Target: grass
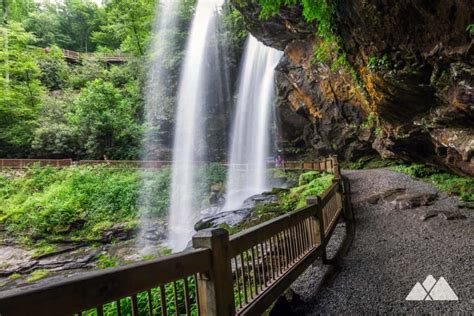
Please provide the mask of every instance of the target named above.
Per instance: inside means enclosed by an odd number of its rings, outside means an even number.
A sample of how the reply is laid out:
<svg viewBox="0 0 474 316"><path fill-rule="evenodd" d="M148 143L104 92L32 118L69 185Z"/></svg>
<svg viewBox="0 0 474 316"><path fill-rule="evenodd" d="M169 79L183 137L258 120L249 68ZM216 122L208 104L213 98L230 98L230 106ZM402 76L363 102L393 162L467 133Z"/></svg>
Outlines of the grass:
<svg viewBox="0 0 474 316"><path fill-rule="evenodd" d="M39 270L34 270L26 280L28 282L34 282L44 278L48 276L50 272L46 269L37 269Z"/></svg>
<svg viewBox="0 0 474 316"><path fill-rule="evenodd" d="M407 174L411 176L431 183L439 190L446 192L450 195L456 195L460 196L461 200L468 202L474 202L474 179L472 178L464 177L452 174L427 165L419 164L413 164L409 165L400 165L390 168L395 171Z"/></svg>

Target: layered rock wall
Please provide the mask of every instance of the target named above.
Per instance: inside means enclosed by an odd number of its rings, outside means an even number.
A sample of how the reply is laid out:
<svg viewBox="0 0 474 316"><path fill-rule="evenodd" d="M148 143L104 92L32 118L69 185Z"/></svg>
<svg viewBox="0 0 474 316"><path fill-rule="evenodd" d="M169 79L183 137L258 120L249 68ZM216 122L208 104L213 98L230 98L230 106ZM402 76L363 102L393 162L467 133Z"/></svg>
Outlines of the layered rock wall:
<svg viewBox="0 0 474 316"><path fill-rule="evenodd" d="M353 71L332 67L330 62L318 62L314 57L314 48L320 45L321 39L315 36L317 25L304 22L301 6L282 7L276 15L266 20L259 19L260 6L253 1L234 0L234 4L242 13L250 32L265 44L286 51L277 69L278 111L282 134L282 145L288 149L303 149L306 154L326 155L336 153L348 160L354 160L361 156L377 153L384 158L400 158L410 161L422 161L439 165L458 173L474 175L474 37L466 28L474 22L474 1L470 0L339 0L336 6L334 32L340 39L340 45Z"/></svg>

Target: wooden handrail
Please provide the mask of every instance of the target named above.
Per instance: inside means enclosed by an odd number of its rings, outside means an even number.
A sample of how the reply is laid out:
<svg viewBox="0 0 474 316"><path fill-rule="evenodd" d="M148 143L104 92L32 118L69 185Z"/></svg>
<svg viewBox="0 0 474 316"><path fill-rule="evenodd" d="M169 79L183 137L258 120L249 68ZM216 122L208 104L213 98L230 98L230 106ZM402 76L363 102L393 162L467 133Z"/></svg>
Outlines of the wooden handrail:
<svg viewBox="0 0 474 316"><path fill-rule="evenodd" d="M230 250L230 254L232 257L253 246L267 239L273 235L275 231L280 231L285 228L289 227L311 216L315 216L316 212L316 205L312 205L280 216L255 226L249 228L231 236L229 243Z"/></svg>
<svg viewBox="0 0 474 316"><path fill-rule="evenodd" d="M2 295L0 292L0 315L4 316L13 315L61 315L78 313L116 300L125 297L201 272L209 271L211 267L211 251L207 249L198 249L152 260L85 274L68 280L57 282L35 289L27 290L19 289Z"/></svg>
<svg viewBox="0 0 474 316"><path fill-rule="evenodd" d="M132 315L138 315L138 293L148 295L147 309L151 314L154 308L152 296L159 292L161 299L160 307L162 315L167 315L167 304L171 301L166 296L165 285L170 283L174 289L174 307L191 316L191 305L195 306L201 315L254 315L264 312L318 256L326 263L326 246L341 216L350 205L348 201L350 187L341 175L336 156L315 162L298 162L300 169L332 172L335 176L334 183L319 197L308 199L308 206L257 225L234 235L229 238L227 231L220 229L211 229L198 232L193 238L193 250L148 261L86 274L78 277L29 290L20 289L0 295L0 315L59 315L79 313L95 308L98 315L102 315L106 304L115 301L117 311L120 310L121 299L130 297ZM176 285L176 280L183 280L184 294L184 302L179 306ZM188 283L189 276L195 280L197 289L191 302L190 289Z"/></svg>

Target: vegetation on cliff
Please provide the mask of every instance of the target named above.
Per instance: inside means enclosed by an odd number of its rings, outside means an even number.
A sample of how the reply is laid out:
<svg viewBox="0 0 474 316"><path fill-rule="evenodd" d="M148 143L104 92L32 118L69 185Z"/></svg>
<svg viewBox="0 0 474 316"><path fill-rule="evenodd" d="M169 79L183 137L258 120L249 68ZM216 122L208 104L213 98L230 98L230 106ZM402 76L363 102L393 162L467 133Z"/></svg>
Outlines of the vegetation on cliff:
<svg viewBox="0 0 474 316"><path fill-rule="evenodd" d="M313 196L321 196L322 193L331 186L334 177L332 174L322 173L315 171L310 171L297 176L298 180L295 185L287 189L275 188L268 194L277 194L277 201L270 203L256 203L255 210L246 220L239 224L232 227L225 225L221 226L226 229L232 234L264 222L277 216L303 208L306 204L306 198ZM287 172L282 174L286 177L295 177L295 172Z"/></svg>

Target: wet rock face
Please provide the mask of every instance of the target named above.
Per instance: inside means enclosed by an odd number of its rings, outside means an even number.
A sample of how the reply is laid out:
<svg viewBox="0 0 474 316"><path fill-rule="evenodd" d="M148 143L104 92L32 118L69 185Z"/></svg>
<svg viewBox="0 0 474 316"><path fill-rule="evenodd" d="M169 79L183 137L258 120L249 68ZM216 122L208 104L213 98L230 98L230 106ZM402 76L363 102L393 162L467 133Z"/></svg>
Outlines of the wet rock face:
<svg viewBox="0 0 474 316"><path fill-rule="evenodd" d="M384 158L398 158L433 163L461 174L474 175L474 39L466 30L466 26L473 23L474 6L471 0L414 0L397 2L386 0L340 0L337 5L335 28L342 41L342 48L360 80L359 84L344 71L332 71L329 65L313 61L313 48L319 41L314 35L315 26L304 22L300 6L284 7L278 14L267 21L258 19L259 9L252 1L235 1L241 3L237 7L244 15L249 31L266 44L286 51L277 69L278 112L282 129L283 145L304 148L308 153L320 155L336 153L347 159L355 159L361 155L377 153ZM378 127L366 125L369 113L377 115Z"/></svg>

